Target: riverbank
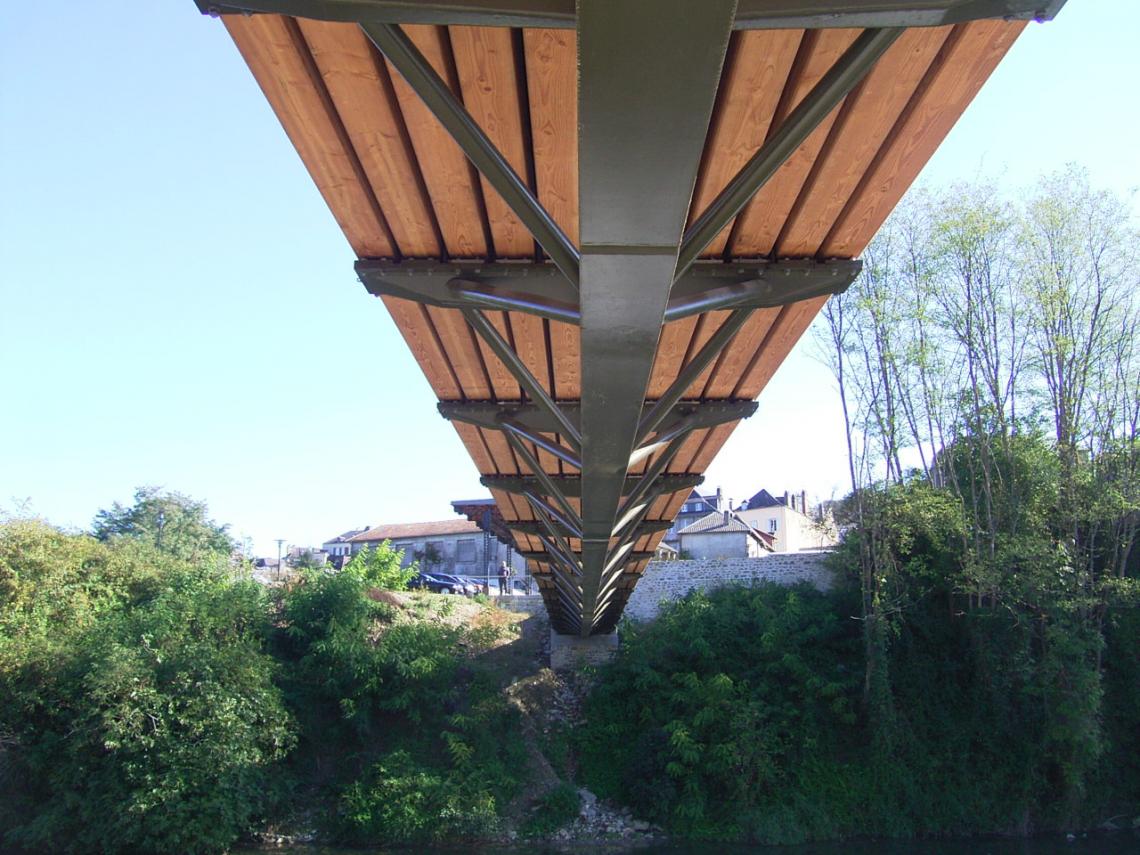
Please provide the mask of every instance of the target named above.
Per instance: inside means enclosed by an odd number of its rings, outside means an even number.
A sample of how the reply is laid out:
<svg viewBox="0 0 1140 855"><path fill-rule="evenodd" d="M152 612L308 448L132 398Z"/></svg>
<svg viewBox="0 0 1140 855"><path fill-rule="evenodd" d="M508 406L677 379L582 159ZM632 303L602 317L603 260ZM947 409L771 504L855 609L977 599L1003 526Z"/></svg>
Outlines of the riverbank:
<svg viewBox="0 0 1140 855"><path fill-rule="evenodd" d="M950 586L931 575L938 563L910 558L912 593L868 661L857 586L760 585L693 593L668 605L654 623L627 624L614 662L560 673L550 669L546 616L497 608L489 600L401 591L407 571L394 552L363 555L337 574L314 571L272 590L236 576L225 556L182 558L129 538L104 542L29 522L0 525L0 822L8 850L219 853L243 839L348 846L564 847L675 847L693 839L785 844L870 838L943 839L988 833L1015 835L1140 824L1140 773L1132 746L1140 729L1140 613L1125 605L1105 612L1103 636L1090 635L1086 623L1027 624L988 604L953 610Z"/></svg>

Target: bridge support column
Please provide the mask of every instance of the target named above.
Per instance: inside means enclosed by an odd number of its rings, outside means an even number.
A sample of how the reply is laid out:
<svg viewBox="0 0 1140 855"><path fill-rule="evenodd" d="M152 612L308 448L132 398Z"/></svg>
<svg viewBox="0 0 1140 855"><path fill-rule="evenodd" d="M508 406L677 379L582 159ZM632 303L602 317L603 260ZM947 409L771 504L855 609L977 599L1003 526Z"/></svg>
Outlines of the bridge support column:
<svg viewBox="0 0 1140 855"><path fill-rule="evenodd" d="M598 634L587 637L565 634L550 630L550 667L557 671L573 670L586 665L601 665L612 659L618 648L618 636L616 631L605 634Z"/></svg>

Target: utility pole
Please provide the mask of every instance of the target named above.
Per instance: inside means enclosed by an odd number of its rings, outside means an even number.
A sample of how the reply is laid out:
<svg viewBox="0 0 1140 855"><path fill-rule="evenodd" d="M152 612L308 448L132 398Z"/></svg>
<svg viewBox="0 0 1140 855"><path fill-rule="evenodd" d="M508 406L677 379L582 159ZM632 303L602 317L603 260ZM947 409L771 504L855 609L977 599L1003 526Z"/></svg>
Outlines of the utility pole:
<svg viewBox="0 0 1140 855"><path fill-rule="evenodd" d="M277 581L280 581L281 575L282 546L284 542L284 539L276 539L276 543L278 548Z"/></svg>

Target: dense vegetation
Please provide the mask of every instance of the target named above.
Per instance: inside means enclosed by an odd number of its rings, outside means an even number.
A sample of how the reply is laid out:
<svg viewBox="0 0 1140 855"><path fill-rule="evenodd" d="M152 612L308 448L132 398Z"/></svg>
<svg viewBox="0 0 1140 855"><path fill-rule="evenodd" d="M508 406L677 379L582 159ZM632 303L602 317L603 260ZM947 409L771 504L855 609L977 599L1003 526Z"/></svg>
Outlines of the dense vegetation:
<svg viewBox="0 0 1140 855"><path fill-rule="evenodd" d="M591 699L589 726L580 743L588 782L687 835L784 841L854 834L896 835L1031 831L1140 817L1140 337L1138 231L1127 203L1070 168L1012 202L993 186L969 186L909 197L864 254L864 272L848 292L827 302L818 339L837 379L848 444L851 495L832 510L846 534L835 563L849 584L834 596L770 589L691 598L630 639Z"/></svg>
<svg viewBox="0 0 1140 855"><path fill-rule="evenodd" d="M275 665L263 652L269 616L264 592L255 584L230 580L225 556L216 553L192 563L130 536L101 542L87 536L65 534L36 521L9 522L0 529L0 818L7 845L75 851L220 851L271 806L276 787L272 770L294 744L294 728L274 680Z"/></svg>
<svg viewBox="0 0 1140 855"><path fill-rule="evenodd" d="M618 661L602 670L577 741L585 783L684 836L788 842L855 835L894 836L1032 832L1140 820L1140 767L1136 753L1140 722L1140 616L1135 593L1116 595L1100 621L1091 620L1072 574L1056 557L1038 576L1030 570L1009 574L1009 588L972 607L964 585L976 568L963 563L964 510L952 496L918 480L877 492L873 501L882 554L876 622L868 658L859 594L861 536L853 532L836 559L848 582L833 593L769 586L695 594L672 606L651 627L628 627ZM1039 545L1029 544L1025 556L1040 560Z"/></svg>
<svg viewBox="0 0 1140 855"><path fill-rule="evenodd" d="M338 575L309 571L300 582L275 595L245 579L222 527L205 518L205 506L176 495L140 490L134 506L99 513L93 536L63 533L39 520L0 523L0 845L55 851L218 852L259 826L282 820L315 824L331 838L351 842L453 839L491 832L521 780L518 742L503 738L513 725L496 674L473 658L506 631L494 625L452 626L445 621L449 600L425 595L401 602L387 592L405 586L410 573L387 546L359 555ZM300 803L314 809L314 816L298 816Z"/></svg>

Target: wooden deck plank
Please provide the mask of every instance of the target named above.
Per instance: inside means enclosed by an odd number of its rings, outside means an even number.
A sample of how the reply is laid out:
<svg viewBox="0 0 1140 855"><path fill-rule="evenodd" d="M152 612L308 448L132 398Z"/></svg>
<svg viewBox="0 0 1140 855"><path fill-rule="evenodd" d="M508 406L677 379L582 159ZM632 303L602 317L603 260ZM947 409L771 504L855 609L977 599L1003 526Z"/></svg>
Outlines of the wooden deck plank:
<svg viewBox="0 0 1140 855"><path fill-rule="evenodd" d="M523 35L527 89L531 124L531 134L538 199L574 244L578 243L579 212L577 126L577 58L575 34L572 30L524 29Z"/></svg>
<svg viewBox="0 0 1140 855"><path fill-rule="evenodd" d="M954 27L914 94L892 129L884 146L878 154L820 247L820 255L851 258L862 251L910 185L1025 27L1025 22L979 21Z"/></svg>
<svg viewBox="0 0 1140 855"><path fill-rule="evenodd" d="M309 172L357 256L392 257L396 251L378 205L359 179L358 166L350 144L295 22L291 19L273 15L241 16L223 16L224 24Z"/></svg>
<svg viewBox="0 0 1140 855"><path fill-rule="evenodd" d="M734 32L726 59L726 66L689 214L689 223L695 220L764 143L803 35L802 30L752 30ZM730 223L702 254L707 257L721 256L731 230Z"/></svg>
<svg viewBox="0 0 1140 855"><path fill-rule="evenodd" d="M735 257L756 257L769 255L789 213L842 105L829 114L760 190L738 218L731 238L729 251ZM803 38L793 74L772 127L773 131L779 128L789 112L800 102L854 41L862 31L851 29L810 30Z"/></svg>
<svg viewBox="0 0 1140 855"><path fill-rule="evenodd" d="M647 389L647 397L652 400L661 397L676 378L682 366L698 322L698 316L691 316L664 325L660 336L654 363Z"/></svg>
<svg viewBox="0 0 1140 855"><path fill-rule="evenodd" d="M452 424L472 459L478 471L482 474L495 474L496 468L477 427L459 422L453 422Z"/></svg>
<svg viewBox="0 0 1140 855"><path fill-rule="evenodd" d="M426 306L427 313L440 339L448 362L452 365L465 398L475 400L489 400L492 394L490 383L480 352L470 328L460 310Z"/></svg>
<svg viewBox="0 0 1140 855"><path fill-rule="evenodd" d="M815 254L912 95L915 82L925 74L951 31L950 27L912 29L904 32L877 63L862 83L849 95L822 151L774 247L775 256L806 257Z"/></svg>
<svg viewBox="0 0 1140 855"><path fill-rule="evenodd" d="M699 322L690 344L690 352L685 356L686 366L723 324L732 313L726 310L707 312L699 316ZM690 385L682 398L687 399L700 399L716 364L716 359L704 369Z"/></svg>
<svg viewBox="0 0 1140 855"><path fill-rule="evenodd" d="M554 370L554 394L557 400L575 401L581 399L581 373L580 334L578 326L557 321L548 321L548 326L551 349L551 357Z"/></svg>
<svg viewBox="0 0 1140 855"><path fill-rule="evenodd" d="M485 237L481 195L471 166L462 151L400 75L389 63L389 72L417 159L421 167L436 219L440 228L448 255L457 258L487 257L489 250ZM456 95L460 95L451 64L446 28L426 25L407 25L403 30Z"/></svg>
<svg viewBox="0 0 1140 855"><path fill-rule="evenodd" d="M733 396L755 399L766 385L818 313L826 301L825 296L798 302L782 308L778 317L773 323L762 347L739 381Z"/></svg>
<svg viewBox="0 0 1140 855"><path fill-rule="evenodd" d="M778 308L756 310L721 354L716 362L702 393L702 398L730 398L741 376L760 348L772 324L780 313Z"/></svg>
<svg viewBox="0 0 1140 855"><path fill-rule="evenodd" d="M526 182L528 173L520 104L520 84L516 68L512 29L500 27L453 26L448 28L461 88L464 106L522 180ZM494 188L480 175L485 205L492 235L495 255L499 257L525 258L534 256L534 239Z"/></svg>
<svg viewBox="0 0 1140 855"><path fill-rule="evenodd" d="M438 257L442 249L420 172L385 63L359 27L355 25L296 19L333 102L398 246L401 255L412 257Z"/></svg>
<svg viewBox="0 0 1140 855"><path fill-rule="evenodd" d="M395 322L397 327L439 400L462 400L463 394L457 379L451 370L446 356L426 319L425 308L419 304L403 299L385 296L381 298Z"/></svg>

